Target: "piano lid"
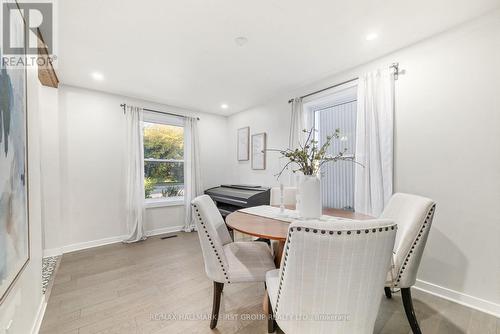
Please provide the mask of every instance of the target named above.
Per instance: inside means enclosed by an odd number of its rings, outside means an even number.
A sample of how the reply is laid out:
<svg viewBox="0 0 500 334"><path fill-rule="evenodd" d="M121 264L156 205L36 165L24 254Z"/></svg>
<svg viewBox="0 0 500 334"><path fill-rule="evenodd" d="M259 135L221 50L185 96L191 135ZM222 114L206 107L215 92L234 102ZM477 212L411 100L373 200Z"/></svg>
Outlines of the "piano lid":
<svg viewBox="0 0 500 334"><path fill-rule="evenodd" d="M224 197L237 199L246 201L250 198L255 195L269 190L269 188L259 186L243 185L221 185L223 186L213 188L206 190L206 194L213 195L219 197Z"/></svg>
<svg viewBox="0 0 500 334"><path fill-rule="evenodd" d="M221 187L230 188L240 189L249 190L260 190L264 191L269 189L267 188L256 185L247 185L239 184L241 185L236 184L232 184L230 185L221 185Z"/></svg>

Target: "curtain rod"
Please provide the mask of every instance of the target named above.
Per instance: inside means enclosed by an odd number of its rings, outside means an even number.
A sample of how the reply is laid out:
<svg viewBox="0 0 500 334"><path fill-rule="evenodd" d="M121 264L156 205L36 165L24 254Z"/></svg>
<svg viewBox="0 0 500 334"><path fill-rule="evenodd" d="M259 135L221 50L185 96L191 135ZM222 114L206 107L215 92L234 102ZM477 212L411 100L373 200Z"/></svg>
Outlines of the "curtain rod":
<svg viewBox="0 0 500 334"><path fill-rule="evenodd" d="M359 79L360 78L356 77L355 78L336 84L316 91L312 92L300 97L301 99L320 93L330 89L338 87L351 82L355 81ZM399 71L399 63L395 62L397 63L394 63L389 67L394 69L394 79L396 80L398 79ZM287 102L289 103L293 102L294 99L291 99Z"/></svg>
<svg viewBox="0 0 500 334"><path fill-rule="evenodd" d="M161 111L145 108L143 108L143 110L151 112L163 114L175 116L185 118L189 117L185 115L184 115L167 112ZM125 109L127 105L124 103L119 106L122 107L125 114ZM195 118L198 120L200 120L200 118L198 117Z"/></svg>

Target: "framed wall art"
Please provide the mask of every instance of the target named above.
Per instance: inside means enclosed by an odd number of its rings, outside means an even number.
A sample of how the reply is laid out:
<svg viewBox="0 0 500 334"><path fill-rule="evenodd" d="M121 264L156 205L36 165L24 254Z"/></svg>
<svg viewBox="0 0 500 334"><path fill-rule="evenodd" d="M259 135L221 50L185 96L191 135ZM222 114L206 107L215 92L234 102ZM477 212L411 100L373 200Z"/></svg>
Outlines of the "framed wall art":
<svg viewBox="0 0 500 334"><path fill-rule="evenodd" d="M266 133L261 133L252 135L252 169L257 170L265 170L266 166Z"/></svg>
<svg viewBox="0 0 500 334"><path fill-rule="evenodd" d="M0 68L0 303L2 303L28 263L30 256L28 201L28 184L27 173L28 167L27 150L27 72L24 66L11 66L3 64ZM3 10L11 10L11 18L9 27L11 39L19 45L24 45L24 54L15 55L16 57L26 59L26 47L24 35L25 24L15 1L6 7L1 6L0 17L4 17ZM0 56L3 60L3 50L0 49ZM2 25L2 30L8 29Z"/></svg>
<svg viewBox="0 0 500 334"><path fill-rule="evenodd" d="M237 155L238 161L248 161L249 159L249 147L250 133L250 129L249 127L246 127L238 129L237 134Z"/></svg>

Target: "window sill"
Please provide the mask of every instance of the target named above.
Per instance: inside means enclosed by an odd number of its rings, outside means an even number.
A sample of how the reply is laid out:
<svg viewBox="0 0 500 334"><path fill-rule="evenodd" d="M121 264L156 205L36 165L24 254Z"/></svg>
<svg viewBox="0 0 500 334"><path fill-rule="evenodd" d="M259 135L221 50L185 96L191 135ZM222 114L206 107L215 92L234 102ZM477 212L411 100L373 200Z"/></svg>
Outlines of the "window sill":
<svg viewBox="0 0 500 334"><path fill-rule="evenodd" d="M144 203L144 207L147 208L157 208L161 207L178 206L183 206L184 204L184 199L182 198L177 198L173 199L169 199L153 200L145 201Z"/></svg>

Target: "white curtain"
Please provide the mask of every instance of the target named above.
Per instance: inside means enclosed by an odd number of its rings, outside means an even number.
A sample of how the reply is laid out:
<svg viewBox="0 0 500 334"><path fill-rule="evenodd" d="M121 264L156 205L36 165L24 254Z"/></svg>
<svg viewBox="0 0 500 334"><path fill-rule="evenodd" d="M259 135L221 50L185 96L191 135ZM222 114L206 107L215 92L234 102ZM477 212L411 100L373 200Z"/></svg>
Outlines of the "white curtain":
<svg viewBox="0 0 500 334"><path fill-rule="evenodd" d="M358 94L356 140L356 161L360 163L365 167L356 165L355 180L355 211L378 217L393 194L393 139L394 117L394 77L390 68L371 72L361 76L358 83Z"/></svg>
<svg viewBox="0 0 500 334"><path fill-rule="evenodd" d="M299 145L304 143L307 139L307 132L304 132L304 130L309 131L314 125L314 112L308 108L304 107L303 99L298 97L292 100L291 105L291 117L289 137L289 143L288 147L291 149L299 148ZM288 171L289 179L289 186L298 186L299 173L295 173L295 174L291 172L292 167L289 167ZM280 162L280 164L287 163L285 162Z"/></svg>
<svg viewBox="0 0 500 334"><path fill-rule="evenodd" d="M305 127L303 107L302 98L293 98L291 105L291 118L289 138L289 148L292 149L297 148L302 137L302 131Z"/></svg>
<svg viewBox="0 0 500 334"><path fill-rule="evenodd" d="M198 118L187 117L185 118L184 139L184 186L185 214L184 231L189 232L196 230L192 214L191 201L196 197L203 194L201 175L198 127Z"/></svg>
<svg viewBox="0 0 500 334"><path fill-rule="evenodd" d="M143 112L142 108L127 105L125 110L126 128L126 182L126 222L129 235L123 242L128 243L132 243L146 239L143 223L144 209L144 153L142 127L143 125Z"/></svg>
<svg viewBox="0 0 500 334"><path fill-rule="evenodd" d="M307 133L304 132L304 130L308 131L315 125L314 118L314 112L309 108L305 107L304 103L302 98L294 98L292 101L291 118L289 138L289 148L293 149L299 147L299 143L304 143L307 138Z"/></svg>
<svg viewBox="0 0 500 334"><path fill-rule="evenodd" d="M303 99L298 97L292 100L291 105L291 117L289 137L289 143L288 148L293 149L298 148L301 143L303 144L307 139L307 133L303 130L309 131L314 125L314 112L308 108L304 107ZM293 186L297 186L298 184L299 173L293 174L290 170L288 171L289 177L289 185ZM292 167L288 168L291 169Z"/></svg>
<svg viewBox="0 0 500 334"><path fill-rule="evenodd" d="M306 129L305 118L303 106L302 98L297 97L292 100L291 105L291 117L289 137L289 143L288 148L293 149L298 148L300 143L303 142L303 130ZM292 167L288 167L286 172L288 175L288 184L291 186L298 186L298 174L292 172ZM283 169L281 165L287 163L286 158L284 162L280 160L280 170Z"/></svg>

